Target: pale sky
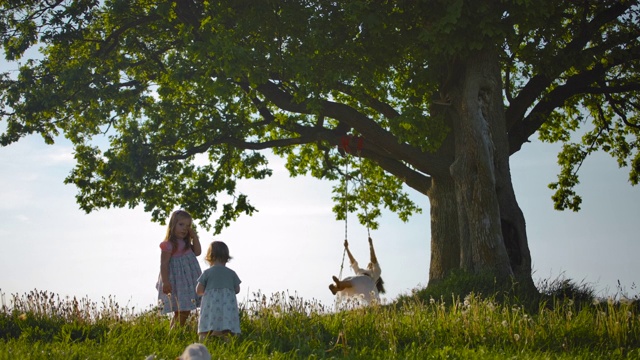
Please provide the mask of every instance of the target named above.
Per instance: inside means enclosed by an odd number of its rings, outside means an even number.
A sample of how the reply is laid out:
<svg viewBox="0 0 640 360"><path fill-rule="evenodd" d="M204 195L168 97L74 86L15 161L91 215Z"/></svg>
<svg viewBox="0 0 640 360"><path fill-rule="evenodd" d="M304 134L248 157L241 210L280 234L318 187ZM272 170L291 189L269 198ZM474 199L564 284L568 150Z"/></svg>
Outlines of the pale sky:
<svg viewBox="0 0 640 360"><path fill-rule="evenodd" d="M156 303L155 283L159 272L160 248L166 228L150 221L150 216L141 209L105 209L86 215L75 203L76 187L62 183L74 164L71 145L63 139L53 146L45 145L39 136L31 136L0 150L0 232L3 246L0 252L0 290L8 301L10 293L22 294L34 289L53 292L62 296L88 297L99 304L103 297L113 296L120 305L145 309ZM601 296L614 295L617 290L617 281L631 295L637 294L640 246L640 188L630 186L626 169L618 169L613 159L601 154L586 161L581 170L581 184L576 188L583 197L581 213L554 211L547 184L555 180L557 146L532 142L511 158L512 174L517 198L525 215L536 280L556 278L560 276L592 284ZM237 272L242 281L239 301L251 300L258 291L267 295L282 291L295 296L332 306L334 298L328 289L332 275L338 275L343 255L344 221L337 221L332 213L331 184L311 178L289 178L281 159L271 164L275 175L264 181L243 182L241 189L260 211L252 217L243 217L214 239L226 241L234 258L228 265ZM389 301L427 284L430 254L429 202L426 197L411 190L412 197L423 209L423 213L413 216L408 223L402 223L393 213L385 213L379 230L371 232L388 292L383 298ZM349 239L354 256L362 263L368 262L367 230L352 215L349 219ZM200 228L200 235L205 249L214 236ZM343 277L352 274L345 259ZM207 268L200 255L201 268Z"/></svg>

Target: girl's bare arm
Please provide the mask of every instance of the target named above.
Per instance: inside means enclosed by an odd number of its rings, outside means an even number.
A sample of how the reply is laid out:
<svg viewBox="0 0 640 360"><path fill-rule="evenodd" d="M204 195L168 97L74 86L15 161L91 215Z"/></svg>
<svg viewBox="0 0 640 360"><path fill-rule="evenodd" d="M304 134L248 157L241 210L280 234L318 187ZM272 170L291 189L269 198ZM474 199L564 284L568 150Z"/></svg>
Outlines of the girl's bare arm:
<svg viewBox="0 0 640 360"><path fill-rule="evenodd" d="M201 296L204 295L205 291L205 287L201 283L197 283L196 290L196 294Z"/></svg>
<svg viewBox="0 0 640 360"><path fill-rule="evenodd" d="M370 262L373 263L377 263L377 257L376 257L372 241L373 240L369 237L368 239L370 247Z"/></svg>
<svg viewBox="0 0 640 360"><path fill-rule="evenodd" d="M170 293L172 289L171 290L171 285L169 281L169 264L171 257L171 251L161 251L160 268L160 272L161 278L163 285L163 293Z"/></svg>
<svg viewBox="0 0 640 360"><path fill-rule="evenodd" d="M354 258L349 249L348 245L348 241L346 239L344 242L344 246L351 263L353 263L352 264L356 262L355 258Z"/></svg>
<svg viewBox="0 0 640 360"><path fill-rule="evenodd" d="M192 250L196 256L199 256L202 252L201 244L200 244L198 235L195 231L194 229L190 228L189 231L190 236L192 240Z"/></svg>

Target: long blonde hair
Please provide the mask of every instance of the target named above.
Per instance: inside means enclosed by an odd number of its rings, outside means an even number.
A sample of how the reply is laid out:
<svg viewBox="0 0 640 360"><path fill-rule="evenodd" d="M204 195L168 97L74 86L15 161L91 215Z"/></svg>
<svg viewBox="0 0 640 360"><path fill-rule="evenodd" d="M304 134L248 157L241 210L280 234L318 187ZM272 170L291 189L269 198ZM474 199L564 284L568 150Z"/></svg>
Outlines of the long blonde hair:
<svg viewBox="0 0 640 360"><path fill-rule="evenodd" d="M170 242L173 246L173 253L178 249L178 244L177 239L174 232L175 227L179 219L189 219L193 224L193 219L191 215L187 211L183 210L176 210L171 215L164 240ZM186 239L186 244L190 249L192 246L191 239Z"/></svg>

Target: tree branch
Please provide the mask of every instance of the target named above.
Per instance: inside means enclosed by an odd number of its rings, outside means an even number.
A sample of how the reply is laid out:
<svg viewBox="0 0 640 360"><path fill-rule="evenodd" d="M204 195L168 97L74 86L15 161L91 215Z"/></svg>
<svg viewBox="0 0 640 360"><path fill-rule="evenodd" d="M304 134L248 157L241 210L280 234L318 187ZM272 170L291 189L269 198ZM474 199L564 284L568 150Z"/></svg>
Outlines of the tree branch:
<svg viewBox="0 0 640 360"><path fill-rule="evenodd" d="M528 141L528 138L535 133L546 120L549 115L557 108L562 106L566 100L575 95L586 91L590 85L602 77L606 70L602 66L598 66L592 70L581 73L568 79L564 85L559 86L549 93L544 99L540 101L524 119L516 124L508 133L509 143L509 153L510 155L520 150L523 144Z"/></svg>
<svg viewBox="0 0 640 360"><path fill-rule="evenodd" d="M568 61L564 64L558 64L554 66L555 70L548 73L541 73L532 77L530 81L524 87L517 96L510 104L505 113L506 121L506 128L510 132L513 127L524 118L526 112L546 89L550 86L555 78L572 67L581 59L580 52L589 42L594 34L600 34L597 29L605 24L614 20L626 12L629 8L633 6L633 2L615 2L612 6L599 13L594 16L592 21L584 25L580 32L554 59L567 59ZM515 147L519 149L522 144L520 144Z"/></svg>
<svg viewBox="0 0 640 360"><path fill-rule="evenodd" d="M628 119L625 113L622 109L619 108L620 103L621 102L614 99L609 92L605 92L604 95L605 97L609 103L612 109L622 120L624 124L628 126L633 128L640 129L640 124L634 124L628 121ZM636 91L640 88L640 84L633 84L636 85Z"/></svg>
<svg viewBox="0 0 640 360"><path fill-rule="evenodd" d="M345 84L339 83L336 85L336 89L358 100L380 113L387 118L392 119L400 115L393 107L388 104L381 101L365 93L358 93L354 92L352 87Z"/></svg>
<svg viewBox="0 0 640 360"><path fill-rule="evenodd" d="M159 16L155 15L151 15L139 18L125 24L112 33L102 42L104 46L101 46L98 50L96 54L97 57L102 57L113 50L117 46L120 36L129 30L138 26L158 20L162 20Z"/></svg>
<svg viewBox="0 0 640 360"><path fill-rule="evenodd" d="M401 162L391 158L383 156L377 153L364 148L360 152L361 156L374 161L382 168L403 181L407 185L417 191L427 196L431 185L431 177L416 171L405 165Z"/></svg>
<svg viewBox="0 0 640 360"><path fill-rule="evenodd" d="M529 137L535 133L546 120L553 110L562 106L566 100L573 96L580 94L595 93L602 93L605 89L592 87L591 84L606 81L605 77L608 71L620 65L640 59L640 47L635 47L628 50L627 53L633 55L626 58L620 57L612 58L606 67L601 63L595 64L591 70L582 72L568 78L564 85L560 85L546 95L544 99L538 102L527 116L520 121L516 122L508 132L509 140L510 155L520 150L523 143L527 142ZM610 90L618 90L621 92L636 91L640 85L636 83L630 83L628 84L609 87Z"/></svg>
<svg viewBox="0 0 640 360"><path fill-rule="evenodd" d="M165 161L184 160L194 155L208 151L212 147L227 144L243 150L262 150L276 147L280 147L304 144L315 141L316 140L303 137L282 139L262 142L249 142L234 138L227 137L209 141L199 145L189 148L184 151L174 155L166 155L158 157L160 161Z"/></svg>
<svg viewBox="0 0 640 360"><path fill-rule="evenodd" d="M355 129L379 149L378 153L394 154L397 160L404 161L423 173L432 175L436 173L448 174L448 168L450 162L429 153L423 152L411 146L399 142L395 136L380 127L366 116L351 107L344 104L337 103L322 99L320 103L322 114L346 124L351 128ZM257 86L256 90L263 94L266 98L282 110L304 114L313 114L307 101L300 102L294 101L293 96L283 91L275 84L268 82Z"/></svg>

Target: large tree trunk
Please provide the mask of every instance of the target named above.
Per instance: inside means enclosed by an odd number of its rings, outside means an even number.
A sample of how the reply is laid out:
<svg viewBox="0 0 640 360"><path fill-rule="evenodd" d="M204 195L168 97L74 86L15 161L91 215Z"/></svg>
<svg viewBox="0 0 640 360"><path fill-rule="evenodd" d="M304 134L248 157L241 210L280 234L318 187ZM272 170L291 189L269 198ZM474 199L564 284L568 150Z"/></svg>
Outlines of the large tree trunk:
<svg viewBox="0 0 640 360"><path fill-rule="evenodd" d="M476 273L490 273L499 278L506 278L513 275L510 260L503 240L500 205L497 193L497 184L503 184L504 179L496 179L500 175L496 169L501 148L496 148L495 140L506 141L506 134L502 134L492 131L492 126L498 122L504 123L501 95L502 88L497 59L493 53L485 52L476 54L457 64L455 75L448 80L450 85L448 93L451 101L451 116L455 139L455 159L450 168L455 187L460 239L460 267L467 272ZM505 139L493 139L502 135Z"/></svg>
<svg viewBox="0 0 640 360"><path fill-rule="evenodd" d="M445 278L452 270L459 269L460 265L460 239L458 227L458 219L456 202L451 200L455 198L455 189L452 178L448 177L442 179L434 176L429 191L428 195L430 202L431 228L431 255L429 277L429 286Z"/></svg>
<svg viewBox="0 0 640 360"><path fill-rule="evenodd" d="M454 130L439 152L454 159L450 169L451 176L434 173L428 194L431 210L431 259L429 277L429 286L445 279L453 270L460 269L474 274L489 273L502 280L515 275L521 284L533 286L531 267L531 258L528 246L524 216L516 200L510 176L508 141L505 125L501 75L497 55L492 52L481 52L453 65L451 74L443 83L443 93L449 97L450 104L444 114ZM442 111L441 106L431 111Z"/></svg>
<svg viewBox="0 0 640 360"><path fill-rule="evenodd" d="M495 147L494 158L496 189L499 204L502 236L509 259L511 268L518 281L523 285L535 288L532 277L531 258L527 239L525 219L516 199L511 177L509 161L509 147L505 122L503 99L501 91L494 91L490 93L491 98L488 103L487 111L491 114L488 118L490 122L491 135ZM498 88L502 88L499 65L497 58L493 61L489 60L493 65L492 72L498 83Z"/></svg>
<svg viewBox="0 0 640 360"><path fill-rule="evenodd" d="M512 183L509 161L509 147L505 123L504 108L502 94L502 85L498 57L488 54L486 60L487 76L491 78L490 82L497 84L489 91L485 92L486 96L485 107L482 113L487 113L486 118L489 124L494 146L494 169L496 194L498 198L500 215L502 237L509 259L511 269L520 283L527 286L535 287L532 277L531 259L526 232L525 218L517 202Z"/></svg>

